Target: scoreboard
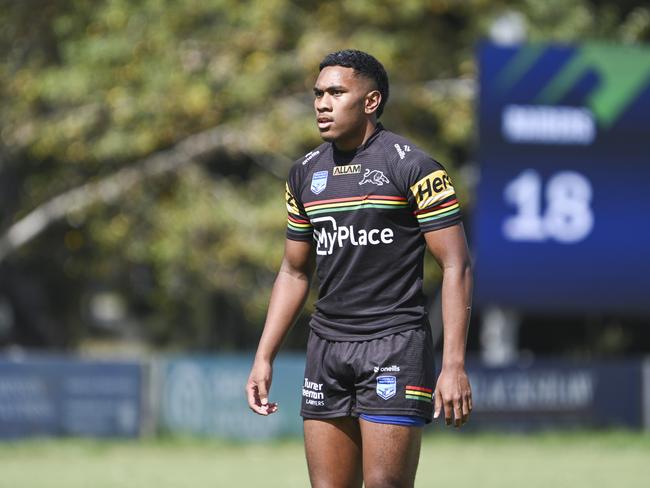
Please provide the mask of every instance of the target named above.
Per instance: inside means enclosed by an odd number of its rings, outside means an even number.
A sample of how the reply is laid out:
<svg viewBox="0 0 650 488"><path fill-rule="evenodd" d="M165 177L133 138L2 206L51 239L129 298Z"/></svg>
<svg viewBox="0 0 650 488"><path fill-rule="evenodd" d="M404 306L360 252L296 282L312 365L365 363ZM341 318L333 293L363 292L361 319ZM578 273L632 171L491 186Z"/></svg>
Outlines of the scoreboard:
<svg viewBox="0 0 650 488"><path fill-rule="evenodd" d="M650 313L650 49L646 46L622 46L592 43L573 45L530 44L506 47L485 43L479 47L480 86L479 109L479 145L480 177L472 227L476 274L475 302L480 306L496 305L543 312Z"/></svg>

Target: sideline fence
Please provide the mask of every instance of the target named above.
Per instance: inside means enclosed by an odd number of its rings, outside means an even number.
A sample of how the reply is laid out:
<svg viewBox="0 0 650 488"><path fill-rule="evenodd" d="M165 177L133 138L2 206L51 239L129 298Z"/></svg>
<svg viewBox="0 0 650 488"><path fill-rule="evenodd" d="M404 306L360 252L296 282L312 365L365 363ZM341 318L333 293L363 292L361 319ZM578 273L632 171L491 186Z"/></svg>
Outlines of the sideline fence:
<svg viewBox="0 0 650 488"><path fill-rule="evenodd" d="M140 437L160 432L211 436L233 439L265 439L300 435L302 430L299 408L303 379L304 356L299 354L280 354L275 363L271 399L280 405L279 412L267 418L256 416L247 409L244 387L252 360L251 354L209 356L162 357L149 361L97 361L61 356L23 355L19 357L0 356L0 439L34 436ZM467 430L534 430L542 428L621 428L650 430L650 358L583 363L544 359L500 368L489 368L478 362L469 362L468 369L474 392L474 413Z"/></svg>

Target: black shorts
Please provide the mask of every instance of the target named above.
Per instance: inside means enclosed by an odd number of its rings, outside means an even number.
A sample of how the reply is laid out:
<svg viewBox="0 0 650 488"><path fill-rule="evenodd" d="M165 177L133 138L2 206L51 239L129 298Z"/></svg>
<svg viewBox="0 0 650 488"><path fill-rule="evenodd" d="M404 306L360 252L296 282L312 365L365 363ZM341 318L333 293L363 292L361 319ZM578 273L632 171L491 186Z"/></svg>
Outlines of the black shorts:
<svg viewBox="0 0 650 488"><path fill-rule="evenodd" d="M428 422L432 420L433 407L432 396L436 376L431 331L428 324L422 327L368 341L350 342L331 341L323 339L312 331L308 340L306 365L302 389L301 414L305 419L322 419L349 416L357 417L361 414L378 415L405 415L422 417Z"/></svg>

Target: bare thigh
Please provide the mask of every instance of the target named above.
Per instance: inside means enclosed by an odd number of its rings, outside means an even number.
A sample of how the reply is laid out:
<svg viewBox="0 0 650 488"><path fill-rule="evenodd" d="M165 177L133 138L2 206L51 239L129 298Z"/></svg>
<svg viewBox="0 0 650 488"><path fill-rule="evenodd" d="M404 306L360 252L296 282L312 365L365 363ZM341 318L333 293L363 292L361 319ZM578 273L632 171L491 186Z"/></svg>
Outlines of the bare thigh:
<svg viewBox="0 0 650 488"><path fill-rule="evenodd" d="M315 488L361 488L362 484L361 451L361 437L358 420L350 417L316 420L311 419L304 421L305 448L311 486Z"/></svg>
<svg viewBox="0 0 650 488"><path fill-rule="evenodd" d="M413 488L419 459L422 433L422 427L410 427L386 424L382 424L359 420L363 446L363 476L366 488Z"/></svg>

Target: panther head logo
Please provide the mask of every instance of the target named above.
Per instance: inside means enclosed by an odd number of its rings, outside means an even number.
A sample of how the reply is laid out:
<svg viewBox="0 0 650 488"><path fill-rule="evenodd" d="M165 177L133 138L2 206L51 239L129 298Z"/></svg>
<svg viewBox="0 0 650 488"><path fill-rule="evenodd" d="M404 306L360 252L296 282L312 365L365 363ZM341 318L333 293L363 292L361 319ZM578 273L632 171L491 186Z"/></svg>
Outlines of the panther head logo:
<svg viewBox="0 0 650 488"><path fill-rule="evenodd" d="M366 169L362 179L359 183L360 186L366 183L370 183L376 185L381 186L385 183L389 183L388 178L384 175L382 171Z"/></svg>

